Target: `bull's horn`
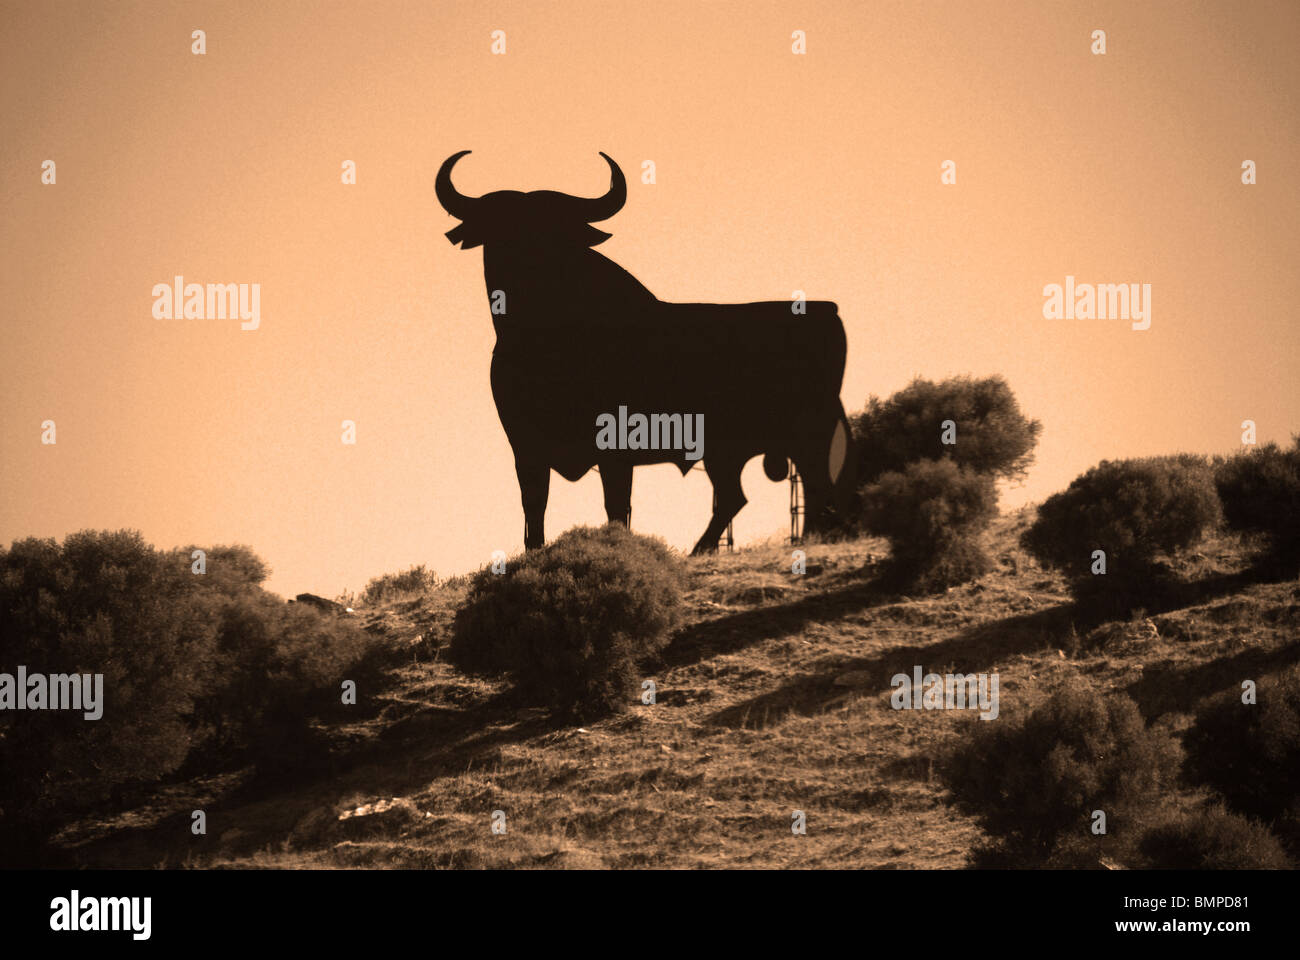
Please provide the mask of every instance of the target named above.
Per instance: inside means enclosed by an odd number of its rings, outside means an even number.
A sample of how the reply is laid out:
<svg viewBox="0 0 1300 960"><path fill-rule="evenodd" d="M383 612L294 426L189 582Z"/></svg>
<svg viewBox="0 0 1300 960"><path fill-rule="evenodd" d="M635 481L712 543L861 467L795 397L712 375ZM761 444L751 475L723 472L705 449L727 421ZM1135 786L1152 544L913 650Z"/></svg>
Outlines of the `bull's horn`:
<svg viewBox="0 0 1300 960"><path fill-rule="evenodd" d="M472 151L464 150L446 159L438 172L436 180L436 194L439 201L446 211L454 217L464 220L469 215L478 198L467 197L459 193L451 183L451 169L457 161Z"/></svg>
<svg viewBox="0 0 1300 960"><path fill-rule="evenodd" d="M578 201L582 219L586 222L596 222L610 218L622 208L626 201L627 190L624 175L616 163L602 151L601 156L606 160L611 170L611 183L609 191L602 198L582 199Z"/></svg>

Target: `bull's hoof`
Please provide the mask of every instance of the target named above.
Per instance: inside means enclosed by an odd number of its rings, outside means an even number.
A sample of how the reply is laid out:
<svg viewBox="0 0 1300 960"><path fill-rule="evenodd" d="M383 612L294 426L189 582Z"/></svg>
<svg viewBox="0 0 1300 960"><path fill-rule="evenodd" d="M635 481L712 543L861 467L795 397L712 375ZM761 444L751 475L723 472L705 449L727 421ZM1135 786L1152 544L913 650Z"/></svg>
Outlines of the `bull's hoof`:
<svg viewBox="0 0 1300 960"><path fill-rule="evenodd" d="M718 552L718 546L716 542L712 544L697 543L690 554L693 556L701 556L715 554Z"/></svg>

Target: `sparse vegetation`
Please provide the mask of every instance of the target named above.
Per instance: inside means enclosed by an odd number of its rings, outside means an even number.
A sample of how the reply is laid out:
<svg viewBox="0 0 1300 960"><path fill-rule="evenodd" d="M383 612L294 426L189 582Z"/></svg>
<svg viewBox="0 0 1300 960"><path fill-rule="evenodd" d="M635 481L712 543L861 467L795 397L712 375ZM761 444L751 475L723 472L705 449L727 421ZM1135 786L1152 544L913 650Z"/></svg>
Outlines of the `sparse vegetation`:
<svg viewBox="0 0 1300 960"><path fill-rule="evenodd" d="M541 549L510 560L503 575L485 569L476 576L458 616L448 654L454 664L470 672L509 674L525 697L587 718L625 708L638 686L637 665L661 648L681 616L682 562L657 539L632 534L619 524L596 528L576 527Z"/></svg>
<svg viewBox="0 0 1300 960"><path fill-rule="evenodd" d="M1053 495L1040 506L1036 522L1022 536L1021 544L1043 564L1064 571L1077 598L1120 613L1159 596L1162 586L1172 579L1161 561L1194 544L1223 519L1210 467L1205 457L1186 455L1115 461L1104 461L1073 481L1065 491ZM1094 574L1095 550L1104 552L1105 574Z"/></svg>
<svg viewBox="0 0 1300 960"><path fill-rule="evenodd" d="M901 598L879 587L881 541L807 542L806 574L790 573L790 547L779 542L717 556L686 559L680 625L643 673L657 683L657 705L644 707L630 690L630 711L578 723L551 697L514 697L511 673L467 674L450 663L456 616L471 586L467 578L446 579L424 594L394 597L354 617L326 615L317 629L305 609L276 604L287 617L264 622L248 582L260 583L265 569L248 550L210 551L206 577L190 575L187 550L174 569L208 593L176 595L197 606L195 623L221 626L215 611L251 608L249 629L229 637L266 653L266 638L291 630L309 646L311 630L361 627L380 639L344 676L372 669L359 707L339 708L336 680L294 710L320 710L305 737L329 736L331 767L312 775L249 779L247 767L215 774L218 737L195 718L179 722L199 739L181 766L157 779L124 785L123 801L88 808L55 800L60 829L50 834L15 822L15 807L0 814L0 863L34 862L22 839L45 840L60 866L353 867L447 868L836 867L957 868L966 864L1084 869L1141 868L1163 861L1140 852L1141 840L1203 807L1207 788L1165 775L1158 786L1144 787L1139 777L1153 765L1111 714L1075 723L1063 709L1040 750L1023 732L1007 739L1022 749L1004 762L1017 772L1004 799L991 785L986 795L1052 823L1051 790L1071 817L1049 852L1012 841L986 823L984 805L952 802L944 753L991 728L1019 728L1058 683L1086 675L1096 703L1129 696L1151 720L1142 737L1169 746L1209 689L1237 688L1243 676L1294 660L1296 584L1243 578L1251 559L1234 534L1206 543L1196 568L1220 591L1160 616L1097 632L1102 643L1079 643L1060 579L1029 563L1003 564L980 581L934 596ZM939 672L987 670L1000 673L1002 715L987 723L964 711L890 710L887 677L914 664ZM1103 800L1109 834L1091 834L1091 807L1076 800L1093 785L1133 798L1131 805ZM996 518L984 540L995 557L1013 551L1024 517ZM312 756L312 745L273 716L266 730L285 734L267 754ZM1267 825L1296 858L1296 804ZM200 845L191 840L188 813L209 810L211 835ZM486 830L485 811L509 811L509 843ZM790 810L808 812L808 834L791 842ZM39 596L20 590L22 617L42 608ZM1137 771L1130 790L1115 788L1116 770ZM167 689L158 689L145 709L169 703ZM1219 850L1213 832L1193 850Z"/></svg>
<svg viewBox="0 0 1300 960"><path fill-rule="evenodd" d="M407 571L378 576L370 580L360 596L360 603L368 607L373 607L393 599L408 597L425 593L436 586L437 578L434 571L426 569L425 565L421 564L410 567Z"/></svg>

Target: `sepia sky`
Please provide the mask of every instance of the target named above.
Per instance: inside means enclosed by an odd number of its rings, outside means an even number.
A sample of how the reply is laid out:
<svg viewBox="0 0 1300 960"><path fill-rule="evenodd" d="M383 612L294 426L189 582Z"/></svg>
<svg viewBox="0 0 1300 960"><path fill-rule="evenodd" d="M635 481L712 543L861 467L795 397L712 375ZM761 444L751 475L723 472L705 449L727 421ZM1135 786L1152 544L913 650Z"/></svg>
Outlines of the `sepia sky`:
<svg viewBox="0 0 1300 960"><path fill-rule="evenodd" d="M602 149L626 171L630 195L600 248L666 301L786 300L794 290L838 302L850 345L842 398L850 412L921 377L1001 374L1045 430L1026 484L1003 492L1004 507L1040 500L1104 457L1239 450L1242 420L1255 419L1261 443L1300 431L1300 273L1300 5L1293 2L683 2L478 2L84 3L0 1L0 171L5 199L0 256L0 542L92 528L137 528L156 546L247 542L272 566L271 590L332 595L416 562L457 574L522 548L523 520L510 450L487 381L493 338L479 250L454 249L442 234L456 224L435 201L433 177L445 156L471 148L455 172L462 192L549 188L594 197L609 185ZM711 492L706 476L665 465L636 471L632 527L688 549L707 523ZM260 328L244 332L237 320L155 320L151 288L180 274L189 282L261 284ZM1126 320L1044 320L1043 287L1076 282L1151 284L1152 328L1135 332ZM740 542L787 532L787 485L768 482L757 459L744 472L749 503L734 522ZM593 472L574 485L552 475L548 538L577 522L604 522L599 479ZM1242 160L1256 161L1258 184L1241 184ZM807 31L807 55L791 54L793 30ZM206 30L207 54L191 54L192 30ZM357 185L339 182L343 160L356 161ZM341 443L342 420L357 422L357 444ZM940 184L943 161L956 162L957 185ZM1106 30L1106 55L1091 54L1093 30ZM56 421L57 445L40 443L44 420ZM56 161L57 183L41 184L42 162ZM504 57L489 50L496 29L507 32ZM645 159L656 162L657 183L640 182Z"/></svg>

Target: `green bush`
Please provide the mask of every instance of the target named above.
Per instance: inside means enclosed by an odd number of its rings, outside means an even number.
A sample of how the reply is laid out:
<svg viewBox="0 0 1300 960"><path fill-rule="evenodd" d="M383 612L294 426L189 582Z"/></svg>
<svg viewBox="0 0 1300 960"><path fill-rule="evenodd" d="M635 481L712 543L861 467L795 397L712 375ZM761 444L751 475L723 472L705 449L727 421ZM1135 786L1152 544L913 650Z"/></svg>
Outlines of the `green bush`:
<svg viewBox="0 0 1300 960"><path fill-rule="evenodd" d="M918 461L900 471L887 473L862 490L863 526L870 532L887 538L891 546L890 577L900 586L928 590L939 589L976 578L988 572L992 565L979 539L997 513L995 483L990 476L959 467L952 459Z"/></svg>
<svg viewBox="0 0 1300 960"><path fill-rule="evenodd" d="M1236 687L1206 701L1183 739L1187 753L1186 774L1191 781L1209 786L1219 792L1234 811L1271 822L1285 817L1300 794L1300 664L1273 677L1259 678L1256 704L1242 703L1242 691Z"/></svg>
<svg viewBox="0 0 1300 960"><path fill-rule="evenodd" d="M682 563L659 540L633 534L617 523L600 528L576 527L545 547L512 559L502 575L485 568L473 578L467 597L457 613L448 654L452 664L471 673L510 674L521 693L534 700L583 716L594 716L624 707L637 690L637 663L663 647L680 618L684 574Z"/></svg>
<svg viewBox="0 0 1300 960"><path fill-rule="evenodd" d="M889 472L901 472L917 461L948 459L972 472L1010 479L1022 479L1032 461L1032 453L1042 429L1040 421L1025 419L1012 392L1003 377L993 377L977 380L963 375L936 383L918 378L885 401L870 396L865 410L852 417L853 434L859 459L857 476L861 483L870 484ZM955 425L955 444L942 444L943 423L950 419Z"/></svg>
<svg viewBox="0 0 1300 960"><path fill-rule="evenodd" d="M1264 561L1282 575L1292 575L1300 561L1300 437L1296 437L1290 450L1283 450L1271 442L1253 451L1228 458L1216 465L1215 482L1228 526L1240 532L1263 537L1269 547Z"/></svg>
<svg viewBox="0 0 1300 960"><path fill-rule="evenodd" d="M1072 678L1055 689L1043 703L1023 718L973 722L974 733L956 746L940 766L956 801L974 812L993 842L980 853L982 865L1007 864L1026 866L1048 861L1061 841L1076 841L1090 833L1092 810L1104 810L1109 832L1132 829L1136 811L1173 783L1178 771L1179 755L1176 742L1165 731L1148 729L1131 698L1120 695L1103 695L1079 678Z"/></svg>
<svg viewBox="0 0 1300 960"><path fill-rule="evenodd" d="M1206 809L1161 824L1144 833L1137 847L1145 862L1140 866L1149 869L1205 870L1291 869L1292 864L1278 839L1266 826L1230 811L1220 803Z"/></svg>
<svg viewBox="0 0 1300 960"><path fill-rule="evenodd" d="M1061 569L1071 581L1076 596L1081 599L1113 602L1118 608L1130 608L1156 592L1170 579L1160 560L1192 545L1223 518L1210 467L1204 456L1180 455L1104 462L1074 480L1067 489L1048 498L1039 508L1037 520L1022 536L1021 545L1047 566ZM1092 574L1093 551L1105 551L1106 575Z"/></svg>

